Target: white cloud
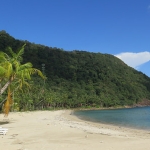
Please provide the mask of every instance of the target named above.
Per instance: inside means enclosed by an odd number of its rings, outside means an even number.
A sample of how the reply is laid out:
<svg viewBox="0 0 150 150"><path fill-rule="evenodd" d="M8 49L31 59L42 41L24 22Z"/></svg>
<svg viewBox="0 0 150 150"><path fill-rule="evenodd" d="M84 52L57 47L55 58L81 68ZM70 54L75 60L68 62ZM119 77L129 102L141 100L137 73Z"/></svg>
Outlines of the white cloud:
<svg viewBox="0 0 150 150"><path fill-rule="evenodd" d="M137 53L129 52L122 53L115 55L117 57L126 63L127 65L136 69L138 69L139 66L149 61L150 59L150 52L144 51L146 52L141 52Z"/></svg>

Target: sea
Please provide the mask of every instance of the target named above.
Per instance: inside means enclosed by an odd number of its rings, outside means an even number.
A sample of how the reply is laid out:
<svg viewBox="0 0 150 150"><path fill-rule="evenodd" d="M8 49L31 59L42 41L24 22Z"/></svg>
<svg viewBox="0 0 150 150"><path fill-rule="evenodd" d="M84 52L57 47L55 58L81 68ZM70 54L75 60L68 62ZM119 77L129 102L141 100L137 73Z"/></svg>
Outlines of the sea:
<svg viewBox="0 0 150 150"><path fill-rule="evenodd" d="M150 130L150 107L137 107L133 108L129 108L115 109L95 110L83 110L75 111L73 115L74 115L83 120L85 120L93 122L108 124L125 127L130 128L140 129L145 130Z"/></svg>

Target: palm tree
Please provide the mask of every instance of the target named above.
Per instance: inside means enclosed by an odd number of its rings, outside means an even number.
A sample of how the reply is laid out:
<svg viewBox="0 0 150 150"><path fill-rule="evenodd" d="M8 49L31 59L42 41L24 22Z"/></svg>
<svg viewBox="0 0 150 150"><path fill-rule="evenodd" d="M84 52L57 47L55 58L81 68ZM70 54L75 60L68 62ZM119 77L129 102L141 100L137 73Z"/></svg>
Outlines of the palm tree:
<svg viewBox="0 0 150 150"><path fill-rule="evenodd" d="M29 62L21 65L22 59L23 61L22 56L24 52L25 43L18 52L18 53L13 52L13 50L9 47L10 56L7 54L3 52L0 52L0 83L5 81L6 82L0 90L0 95L2 95L8 88L8 94L6 102L4 106L4 108L6 108L7 111L6 112L8 111L8 108L5 107L9 107L12 102L10 94L12 90L10 86L12 82L13 83L16 83L14 84L18 86L16 87L22 89L23 85L25 85L29 86L28 82L27 81L31 79L31 75L36 73L44 79L45 79L45 77L39 69L33 68L32 64ZM6 114L8 114L7 112Z"/></svg>

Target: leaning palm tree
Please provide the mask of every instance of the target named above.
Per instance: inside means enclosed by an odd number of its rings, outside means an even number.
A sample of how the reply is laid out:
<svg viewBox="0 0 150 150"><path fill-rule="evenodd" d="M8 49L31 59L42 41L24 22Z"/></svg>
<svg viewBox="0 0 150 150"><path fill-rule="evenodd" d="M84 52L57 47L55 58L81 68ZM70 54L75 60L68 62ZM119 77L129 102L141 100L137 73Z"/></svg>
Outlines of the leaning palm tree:
<svg viewBox="0 0 150 150"><path fill-rule="evenodd" d="M33 68L32 64L29 62L21 65L22 59L23 61L22 56L24 52L24 49L25 45L23 45L19 51L18 52L18 53L13 52L11 48L9 48L10 55L7 54L3 52L0 52L0 84L3 80L3 82L6 82L0 90L0 95L2 95L8 88L8 94L7 99L4 105L4 112L7 116L10 108L10 104L12 104L11 93L12 90L10 85L13 83L16 83L14 84L18 86L16 87L21 89L23 86L24 85L29 85L27 81L31 79L31 75L36 73L44 79L45 79L45 77L39 69Z"/></svg>

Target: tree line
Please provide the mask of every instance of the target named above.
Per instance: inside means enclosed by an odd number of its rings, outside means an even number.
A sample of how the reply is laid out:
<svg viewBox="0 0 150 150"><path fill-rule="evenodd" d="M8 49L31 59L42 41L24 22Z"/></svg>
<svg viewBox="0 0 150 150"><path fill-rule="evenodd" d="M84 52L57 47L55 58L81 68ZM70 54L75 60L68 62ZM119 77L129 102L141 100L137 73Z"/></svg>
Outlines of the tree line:
<svg viewBox="0 0 150 150"><path fill-rule="evenodd" d="M50 47L38 44L32 43L28 41L17 40L4 31L0 31L0 50L7 53L7 47L11 46L15 53L21 46L25 44L23 58L23 63L31 62L35 68L41 70L43 74L48 78L44 81L40 78L36 76L33 76L32 81L28 81L31 87L30 90L25 88L22 93L17 90L14 94L14 109L22 110L47 109L63 108L94 107L111 107L118 106L133 105L139 102L143 99L150 99L150 78L144 74L128 66L122 61L114 56L109 54L95 53L77 50L70 51L66 51L62 49L55 47ZM0 102L6 96L2 95Z"/></svg>

